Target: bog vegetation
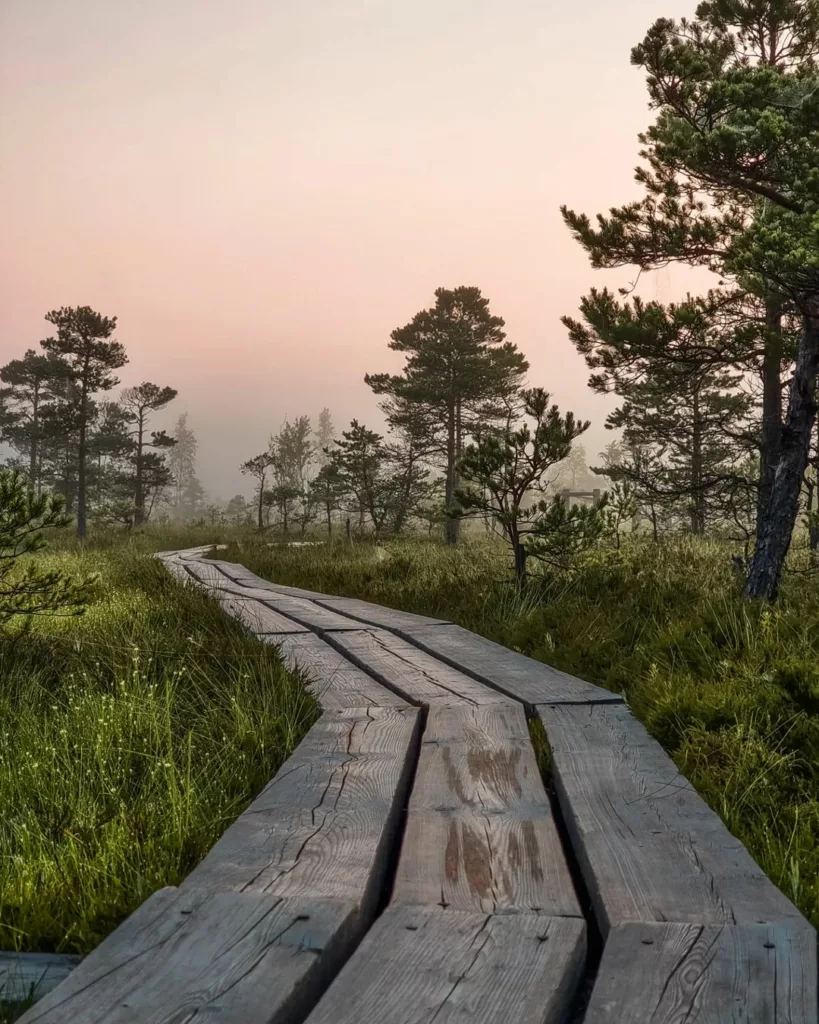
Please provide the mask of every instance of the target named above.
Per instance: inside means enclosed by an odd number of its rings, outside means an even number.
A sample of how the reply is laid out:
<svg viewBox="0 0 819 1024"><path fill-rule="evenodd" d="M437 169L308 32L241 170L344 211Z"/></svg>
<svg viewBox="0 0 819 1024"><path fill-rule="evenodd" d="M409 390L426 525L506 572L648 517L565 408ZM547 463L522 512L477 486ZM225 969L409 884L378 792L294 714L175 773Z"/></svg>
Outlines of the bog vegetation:
<svg viewBox="0 0 819 1024"><path fill-rule="evenodd" d="M677 303L644 302L632 293L592 288L562 325L590 371L589 387L619 400L606 423L614 439L596 458L581 446L589 425L555 403L479 287L438 288L430 304L390 333L388 346L404 359L399 372L367 374L384 426L377 430L357 419L337 432L329 410L283 423L267 440L235 454L250 492L225 500L207 497L197 475L198 440L184 412L169 430L153 429L178 392L148 381L115 393L127 356L112 318L83 305L48 312L53 334L0 369L0 438L9 457L0 484L0 651L2 675L0 943L12 947L86 950L152 889L184 874L303 733L316 709L267 647L253 643L201 597L180 590L144 552L186 543L174 533L186 525L201 542L232 538L235 559L274 579L442 616L621 693L776 882L818 924L819 828L819 445L816 416L819 357L819 7L817 0L702 0L693 21L658 20L631 56L646 73L653 123L640 138L639 199L595 218L563 207L564 221L595 267L632 266L642 275L674 262L712 269L715 288ZM328 538L316 549L269 547L270 539ZM82 544L71 549L64 534L71 519ZM38 553L34 536L58 537Z"/></svg>

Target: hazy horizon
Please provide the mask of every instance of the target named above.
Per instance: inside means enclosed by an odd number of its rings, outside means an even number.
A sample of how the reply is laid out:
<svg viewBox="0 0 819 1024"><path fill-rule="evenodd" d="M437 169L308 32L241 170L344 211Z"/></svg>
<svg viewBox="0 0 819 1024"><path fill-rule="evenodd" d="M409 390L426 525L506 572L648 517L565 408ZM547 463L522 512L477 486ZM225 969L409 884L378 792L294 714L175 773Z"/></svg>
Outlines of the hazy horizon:
<svg viewBox="0 0 819 1024"><path fill-rule="evenodd" d="M629 64L629 52L657 17L691 15L694 5L673 0L638 0L628 7L587 0L553 11L528 0L501 5L483 0L421 0L405 7L376 0L298 6L250 0L229 10L211 0L149 0L135 7L80 0L70 7L48 0L6 0L0 15L2 209L8 242L2 257L4 303L0 363L21 355L52 331L44 313L62 305L88 305L119 320L117 335L131 358L121 374L122 386L148 380L177 388L180 396L155 423L167 427L185 410L200 443L198 475L212 497L252 491L237 465L261 450L284 419L329 408L338 431L354 417L380 428L377 400L363 382L364 373L399 368L403 360L387 349L390 332L433 303L436 286L477 285L531 363L530 380L593 425L581 442L592 458L613 437L602 425L614 402L591 394L587 371L558 318L576 314L580 298L593 285L615 289L635 280L636 270L594 271L560 219L560 203L593 215L639 195L632 173L638 161L637 133L650 122L643 72ZM644 276L637 291L646 298L673 299L706 281L705 275L675 270Z"/></svg>

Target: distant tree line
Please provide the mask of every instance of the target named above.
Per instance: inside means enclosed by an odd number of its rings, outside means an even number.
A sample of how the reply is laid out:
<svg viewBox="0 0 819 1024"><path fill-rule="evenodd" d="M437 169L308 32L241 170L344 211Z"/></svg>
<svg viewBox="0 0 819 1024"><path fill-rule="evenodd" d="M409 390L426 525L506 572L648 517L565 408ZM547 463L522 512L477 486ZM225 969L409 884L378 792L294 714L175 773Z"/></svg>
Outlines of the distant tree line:
<svg viewBox="0 0 819 1024"><path fill-rule="evenodd" d="M106 317L87 306L61 308L45 314L55 331L40 342L39 350L31 349L0 367L0 440L12 453L5 466L24 474L31 494L53 493L60 496L63 514L76 521L77 535L85 537L89 524L139 526L153 517L193 518L202 511L205 495L195 475L196 440L183 413L172 432L152 429L151 419L178 396L174 388L147 382L122 389L117 398L107 397L120 382L115 373L129 362L124 346L113 338L118 318Z"/></svg>

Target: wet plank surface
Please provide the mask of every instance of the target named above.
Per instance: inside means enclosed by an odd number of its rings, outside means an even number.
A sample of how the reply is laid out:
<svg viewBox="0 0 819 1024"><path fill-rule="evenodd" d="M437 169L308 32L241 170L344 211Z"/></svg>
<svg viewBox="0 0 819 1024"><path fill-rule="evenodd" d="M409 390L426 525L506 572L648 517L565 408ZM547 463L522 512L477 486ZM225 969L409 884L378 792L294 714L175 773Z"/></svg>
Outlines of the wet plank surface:
<svg viewBox="0 0 819 1024"><path fill-rule="evenodd" d="M456 667L513 698L530 705L542 703L586 703L596 701L622 703L622 698L618 695L536 661L475 634L456 625L404 627L399 634L423 650L447 663Z"/></svg>
<svg viewBox="0 0 819 1024"><path fill-rule="evenodd" d="M665 1024L813 1024L817 1021L816 938L809 928L794 930L772 926L727 926L673 923L669 924L626 924L613 929L605 946L584 1024L607 1024L614 1021Z"/></svg>
<svg viewBox="0 0 819 1024"><path fill-rule="evenodd" d="M441 662L388 631L375 629L334 633L328 637L329 641L349 659L364 669L380 682L398 692L408 700L424 704L464 702L474 704L511 703L508 697Z"/></svg>
<svg viewBox="0 0 819 1024"><path fill-rule="evenodd" d="M69 977L20 1018L20 1024L177 1024L195 1019L211 1019L244 1024L286 1024L299 1019L312 1006L357 938L355 908L342 903L312 903L296 900L279 900L248 893L223 892L210 895L198 903L172 888L155 893L73 971Z"/></svg>
<svg viewBox="0 0 819 1024"><path fill-rule="evenodd" d="M561 844L531 744L523 708L519 705L460 706L451 708L432 706L428 713L393 893L393 903L415 904L495 914L529 912L566 916L581 916Z"/></svg>
<svg viewBox="0 0 819 1024"><path fill-rule="evenodd" d="M659 745L625 707L597 705L538 707L551 748L556 789L565 821L604 935L611 926L626 922L672 921L704 924L802 921L798 911L761 871L743 845L729 833L719 817L704 802Z"/></svg>
<svg viewBox="0 0 819 1024"><path fill-rule="evenodd" d="M568 1010L583 967L585 955L585 924L579 919L557 919L534 915L495 916L403 907L385 910L311 1015L306 1024L433 1024L563 1024L568 1018Z"/></svg>
<svg viewBox="0 0 819 1024"><path fill-rule="evenodd" d="M313 633L284 635L275 639L286 668L301 671L309 681L308 688L326 710L348 707L384 706L407 707L407 701L379 683L347 659L339 652Z"/></svg>
<svg viewBox="0 0 819 1024"><path fill-rule="evenodd" d="M181 891L233 890L285 897L343 901L362 908L365 916L373 912L384 880L384 873L408 791L420 723L417 708L368 708L326 712L264 790L227 830L181 885Z"/></svg>

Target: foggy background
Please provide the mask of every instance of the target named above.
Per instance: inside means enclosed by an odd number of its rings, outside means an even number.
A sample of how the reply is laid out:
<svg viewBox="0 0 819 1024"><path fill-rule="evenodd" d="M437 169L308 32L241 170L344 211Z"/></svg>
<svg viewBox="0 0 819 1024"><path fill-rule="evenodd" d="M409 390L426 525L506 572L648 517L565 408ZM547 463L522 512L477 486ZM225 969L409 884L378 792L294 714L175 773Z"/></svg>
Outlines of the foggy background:
<svg viewBox="0 0 819 1024"><path fill-rule="evenodd" d="M239 462L261 451L283 420L329 407L338 432L355 416L376 429L383 423L363 373L398 369L404 360L386 348L390 332L433 303L435 287L479 286L531 364L529 383L547 387L557 402L593 424L582 440L591 464L612 435L602 424L612 404L587 390L587 371L558 317L573 314L590 286L627 286L636 270L594 271L561 220L560 203L592 215L637 197L638 134L650 121L643 73L629 64L629 52L657 17L686 13L670 0L578 0L566 6L531 0L310 0L243 0L231 5L213 0L72 0L3 0L0 9L0 210L2 219L0 363L21 355L52 331L43 314L62 305L87 305L119 320L117 335L131 359L120 375L123 386L147 380L179 389L179 396L151 425L169 427L185 410L199 441L197 473L210 495L250 494L253 484L238 471ZM710 284L705 273L674 269L642 277L637 294L666 301Z"/></svg>

